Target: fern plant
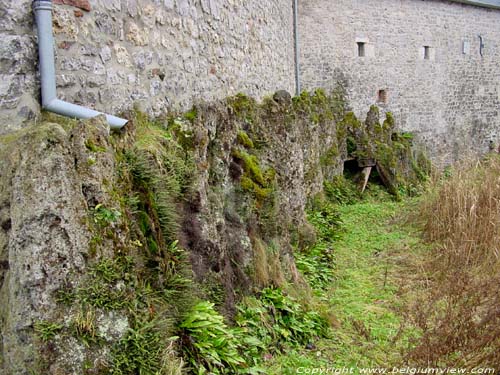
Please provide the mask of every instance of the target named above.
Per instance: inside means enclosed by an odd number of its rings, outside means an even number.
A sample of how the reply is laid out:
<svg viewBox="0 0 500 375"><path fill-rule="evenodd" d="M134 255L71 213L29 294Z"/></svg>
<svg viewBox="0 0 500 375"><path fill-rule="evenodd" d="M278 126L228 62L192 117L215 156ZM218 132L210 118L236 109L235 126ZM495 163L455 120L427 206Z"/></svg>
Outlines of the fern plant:
<svg viewBox="0 0 500 375"><path fill-rule="evenodd" d="M180 326L182 331L183 351L196 373L200 375L209 373L214 374L233 374L239 372L239 369L247 367L246 363L239 353L241 346L240 342L236 339L234 331L225 324L223 316L218 313L214 308L214 304L209 302L204 301L195 305Z"/></svg>

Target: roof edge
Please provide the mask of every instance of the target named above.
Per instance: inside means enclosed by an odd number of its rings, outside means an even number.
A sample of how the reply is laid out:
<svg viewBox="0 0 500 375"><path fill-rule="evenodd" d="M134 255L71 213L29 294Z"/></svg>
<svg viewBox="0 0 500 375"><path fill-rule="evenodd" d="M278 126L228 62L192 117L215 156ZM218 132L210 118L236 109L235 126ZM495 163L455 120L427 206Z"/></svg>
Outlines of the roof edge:
<svg viewBox="0 0 500 375"><path fill-rule="evenodd" d="M500 10L500 1L498 0L449 0L453 2L465 4L494 9L496 9Z"/></svg>

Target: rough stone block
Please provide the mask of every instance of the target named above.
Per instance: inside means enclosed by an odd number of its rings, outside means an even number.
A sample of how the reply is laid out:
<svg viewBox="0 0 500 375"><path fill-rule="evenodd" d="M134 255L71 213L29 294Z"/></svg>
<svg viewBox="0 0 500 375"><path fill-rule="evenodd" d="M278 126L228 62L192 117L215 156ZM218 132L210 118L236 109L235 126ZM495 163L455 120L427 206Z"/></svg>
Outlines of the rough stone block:
<svg viewBox="0 0 500 375"><path fill-rule="evenodd" d="M53 0L54 5L55 4L59 4L73 6L84 10L89 12L92 9L90 4L88 0Z"/></svg>

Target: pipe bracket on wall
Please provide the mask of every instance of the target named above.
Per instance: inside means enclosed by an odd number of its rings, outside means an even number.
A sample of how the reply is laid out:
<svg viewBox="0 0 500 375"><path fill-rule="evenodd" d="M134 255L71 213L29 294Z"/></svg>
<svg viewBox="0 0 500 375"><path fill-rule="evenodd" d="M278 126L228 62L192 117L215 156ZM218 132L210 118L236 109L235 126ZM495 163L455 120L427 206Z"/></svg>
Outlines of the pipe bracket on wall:
<svg viewBox="0 0 500 375"><path fill-rule="evenodd" d="M483 53L485 46L483 39L484 38L480 35L478 35L479 39L480 39L480 43L479 50L481 57L483 57Z"/></svg>
<svg viewBox="0 0 500 375"><path fill-rule="evenodd" d="M105 115L108 123L112 129L121 129L129 120L106 114L85 107L70 103L57 99L55 69L54 46L54 42L52 26L52 0L34 0L33 4L38 32L39 65L41 84L42 108L55 113L72 118L85 119L91 118L103 114Z"/></svg>

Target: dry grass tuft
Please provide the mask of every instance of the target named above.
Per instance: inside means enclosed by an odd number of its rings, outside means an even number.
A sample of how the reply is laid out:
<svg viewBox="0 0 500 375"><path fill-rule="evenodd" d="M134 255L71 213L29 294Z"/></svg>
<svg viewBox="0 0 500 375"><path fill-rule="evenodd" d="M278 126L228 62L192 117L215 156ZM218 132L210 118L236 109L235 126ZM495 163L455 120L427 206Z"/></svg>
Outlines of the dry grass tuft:
<svg viewBox="0 0 500 375"><path fill-rule="evenodd" d="M254 253L254 276L255 282L258 286L263 288L269 285L270 279L268 269L268 260L266 247L264 243L258 238L252 238L252 246Z"/></svg>
<svg viewBox="0 0 500 375"><path fill-rule="evenodd" d="M260 238L252 236L251 239L254 256L254 262L253 273L255 284L262 288L269 286L280 287L286 284L286 280L283 271L281 262L279 249L275 248L274 245L269 246L264 243Z"/></svg>
<svg viewBox="0 0 500 375"><path fill-rule="evenodd" d="M423 336L414 350L409 353L408 362L417 364L441 366L450 365L472 368L476 366L494 366L500 363L500 159L495 154L480 162L470 163L456 168L448 179L435 183L431 193L431 197L422 204L422 216L424 220L424 238L435 245L424 265L429 287L425 296L415 303L413 317L417 326L422 330Z"/></svg>

